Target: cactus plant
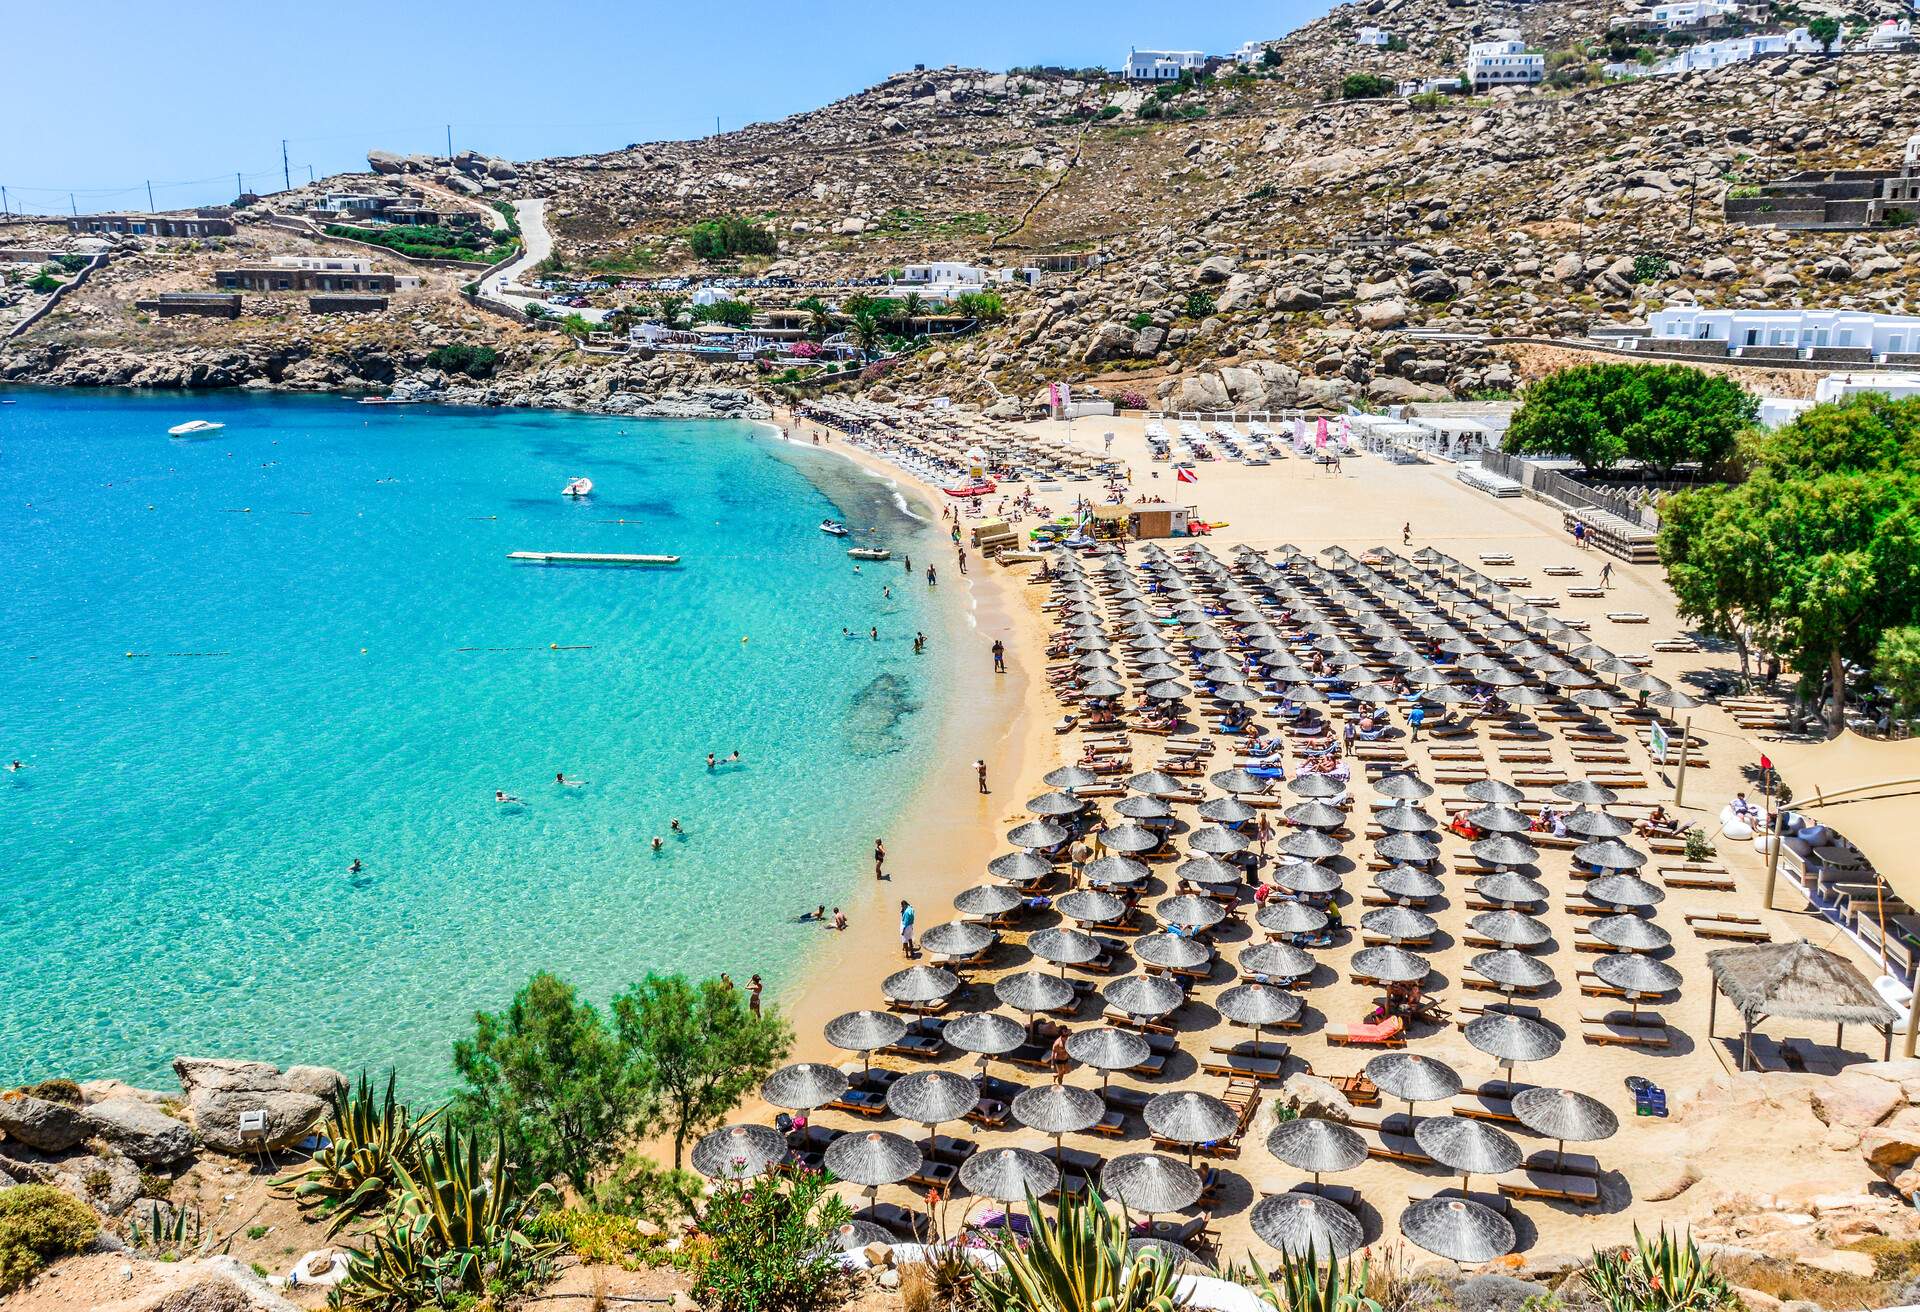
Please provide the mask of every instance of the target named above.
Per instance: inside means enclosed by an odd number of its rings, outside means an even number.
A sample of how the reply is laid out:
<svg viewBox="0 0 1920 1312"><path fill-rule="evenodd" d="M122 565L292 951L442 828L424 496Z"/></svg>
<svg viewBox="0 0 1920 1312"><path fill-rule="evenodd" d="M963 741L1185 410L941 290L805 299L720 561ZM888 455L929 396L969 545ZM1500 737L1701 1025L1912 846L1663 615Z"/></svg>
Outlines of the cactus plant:
<svg viewBox="0 0 1920 1312"><path fill-rule="evenodd" d="M975 1289L986 1312L1175 1312L1184 1305L1171 1264L1153 1251L1130 1252L1125 1217L1110 1214L1095 1190L1082 1198L1062 1198L1056 1219L1046 1219L1034 1198L1028 1197L1028 1215L1034 1219L1028 1244L1006 1235L996 1246L1001 1268L982 1273Z"/></svg>
<svg viewBox="0 0 1920 1312"><path fill-rule="evenodd" d="M1588 1285L1610 1312L1707 1312L1732 1305L1735 1300L1729 1283L1715 1272L1710 1261L1703 1257L1689 1234L1676 1236L1662 1227L1654 1241L1645 1239L1635 1225L1633 1247L1595 1251L1593 1264L1582 1273Z"/></svg>
<svg viewBox="0 0 1920 1312"><path fill-rule="evenodd" d="M329 1238L359 1217L369 1215L386 1203L396 1189L402 1165L417 1165L422 1137L440 1114L439 1108L417 1118L396 1096L395 1076L390 1072L383 1097L377 1097L364 1070L354 1086L336 1089L322 1132L327 1141L304 1170L275 1182L282 1187L291 1186L294 1198L304 1206L315 1206L331 1216Z"/></svg>

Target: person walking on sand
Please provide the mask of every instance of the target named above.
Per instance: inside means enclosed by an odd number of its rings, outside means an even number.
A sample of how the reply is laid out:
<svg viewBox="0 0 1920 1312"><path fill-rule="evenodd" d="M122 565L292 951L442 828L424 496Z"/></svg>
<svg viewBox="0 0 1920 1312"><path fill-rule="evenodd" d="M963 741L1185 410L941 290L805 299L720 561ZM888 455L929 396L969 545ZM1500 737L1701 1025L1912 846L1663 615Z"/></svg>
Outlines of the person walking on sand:
<svg viewBox="0 0 1920 1312"><path fill-rule="evenodd" d="M915 910L907 900L902 899L900 903L900 936L904 955L911 960L915 955L915 951L913 938L915 915Z"/></svg>
<svg viewBox="0 0 1920 1312"><path fill-rule="evenodd" d="M1070 1065L1070 1057L1066 1044L1067 1029L1063 1025L1056 1029L1055 1037L1049 1052L1049 1061L1053 1071L1053 1078L1056 1085L1061 1085Z"/></svg>
<svg viewBox="0 0 1920 1312"><path fill-rule="evenodd" d="M967 574L967 555L964 547L958 548L958 566L959 572L963 575Z"/></svg>
<svg viewBox="0 0 1920 1312"><path fill-rule="evenodd" d="M903 573L907 574L911 574L912 570L912 564L910 555L903 553Z"/></svg>
<svg viewBox="0 0 1920 1312"><path fill-rule="evenodd" d="M1411 535L1411 531L1410 520L1403 524L1403 546L1410 545Z"/></svg>
<svg viewBox="0 0 1920 1312"><path fill-rule="evenodd" d="M763 982L759 974L755 973L750 978L748 987L749 1003L749 1008L752 1015L757 1018L761 1016L761 997L764 987Z"/></svg>
<svg viewBox="0 0 1920 1312"><path fill-rule="evenodd" d="M1599 577L1603 589L1610 588L1613 571L1612 561L1603 563Z"/></svg>
<svg viewBox="0 0 1920 1312"><path fill-rule="evenodd" d="M1273 840L1275 834L1274 827L1267 816L1263 811L1256 833L1260 856L1264 859L1267 853L1267 844Z"/></svg>
<svg viewBox="0 0 1920 1312"><path fill-rule="evenodd" d="M1006 673L1005 652L1005 643L996 637L991 648L995 673Z"/></svg>
<svg viewBox="0 0 1920 1312"><path fill-rule="evenodd" d="M882 839L875 838L873 853L876 880L883 880L887 878L884 872L884 864L886 857L886 853Z"/></svg>
<svg viewBox="0 0 1920 1312"><path fill-rule="evenodd" d="M985 795L989 793L987 778L987 766L983 759L977 759L974 765L979 793Z"/></svg>
<svg viewBox="0 0 1920 1312"><path fill-rule="evenodd" d="M930 563L926 570L926 578L929 588L937 587L937 573L935 567Z"/></svg>

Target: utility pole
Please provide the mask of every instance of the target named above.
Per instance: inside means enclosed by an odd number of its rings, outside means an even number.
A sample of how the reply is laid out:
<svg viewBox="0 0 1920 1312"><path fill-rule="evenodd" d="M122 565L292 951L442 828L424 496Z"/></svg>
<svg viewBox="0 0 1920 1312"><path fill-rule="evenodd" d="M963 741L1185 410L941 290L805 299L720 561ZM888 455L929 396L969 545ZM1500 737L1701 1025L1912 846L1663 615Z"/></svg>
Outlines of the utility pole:
<svg viewBox="0 0 1920 1312"><path fill-rule="evenodd" d="M0 214L4 214L5 217L10 218L10 205L7 198L7 190L4 185L0 185Z"/></svg>
<svg viewBox="0 0 1920 1312"><path fill-rule="evenodd" d="M70 191L70 209L73 215L77 218L77 204L72 193Z"/></svg>
<svg viewBox="0 0 1920 1312"><path fill-rule="evenodd" d="M145 184L149 203L149 213L156 212L150 180L146 180Z"/></svg>
<svg viewBox="0 0 1920 1312"><path fill-rule="evenodd" d="M313 167L310 163L308 166L310 185L315 181Z"/></svg>
<svg viewBox="0 0 1920 1312"><path fill-rule="evenodd" d="M450 165L453 161L453 150L450 124L446 125L447 145L447 158Z"/></svg>
<svg viewBox="0 0 1920 1312"><path fill-rule="evenodd" d="M715 134L716 136L721 134L721 121L720 116L716 114L715 125Z"/></svg>
<svg viewBox="0 0 1920 1312"><path fill-rule="evenodd" d="M236 171L236 190L235 194L237 202L239 197L245 194L245 190L241 173Z"/></svg>
<svg viewBox="0 0 1920 1312"><path fill-rule="evenodd" d="M285 190L290 190L291 188L287 149L287 141L283 138L282 143L283 165L283 181Z"/></svg>

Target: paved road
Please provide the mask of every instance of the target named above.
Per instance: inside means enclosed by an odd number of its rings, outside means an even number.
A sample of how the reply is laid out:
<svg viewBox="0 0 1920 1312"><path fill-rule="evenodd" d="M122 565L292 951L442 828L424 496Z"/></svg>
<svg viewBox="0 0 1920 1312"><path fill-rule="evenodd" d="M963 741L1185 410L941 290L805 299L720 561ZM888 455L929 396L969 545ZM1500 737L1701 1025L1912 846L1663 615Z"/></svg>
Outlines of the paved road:
<svg viewBox="0 0 1920 1312"><path fill-rule="evenodd" d="M510 305L523 314L527 304L543 301L543 297L515 286L516 280L548 257L552 250L552 239L545 223L545 198L518 200L514 205L521 232L523 247L520 258L482 280L480 294L489 299ZM598 322L607 311L599 309L558 310L548 306L550 312L559 314L578 313L590 321Z"/></svg>

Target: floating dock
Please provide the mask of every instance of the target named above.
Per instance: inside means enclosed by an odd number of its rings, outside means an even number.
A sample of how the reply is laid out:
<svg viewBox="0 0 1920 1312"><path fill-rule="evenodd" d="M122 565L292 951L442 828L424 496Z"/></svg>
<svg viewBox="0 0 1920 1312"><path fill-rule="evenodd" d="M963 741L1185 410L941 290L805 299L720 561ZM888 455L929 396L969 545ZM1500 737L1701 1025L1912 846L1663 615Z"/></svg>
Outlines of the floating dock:
<svg viewBox="0 0 1920 1312"><path fill-rule="evenodd" d="M682 562L679 555L615 553L516 551L508 553L508 558L517 561L546 564L651 567L676 566Z"/></svg>

